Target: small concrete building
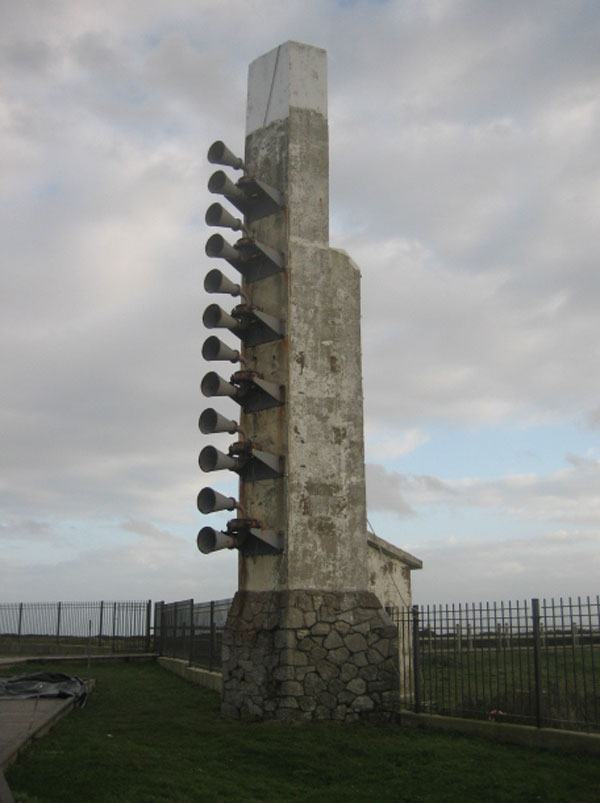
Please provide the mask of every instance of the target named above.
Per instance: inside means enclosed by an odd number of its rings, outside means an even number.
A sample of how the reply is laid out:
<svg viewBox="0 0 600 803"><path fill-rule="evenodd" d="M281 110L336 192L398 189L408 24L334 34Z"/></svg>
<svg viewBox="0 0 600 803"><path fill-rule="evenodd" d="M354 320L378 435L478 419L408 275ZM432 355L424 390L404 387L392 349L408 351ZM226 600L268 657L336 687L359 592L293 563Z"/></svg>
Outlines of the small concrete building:
<svg viewBox="0 0 600 803"><path fill-rule="evenodd" d="M386 610L395 621L400 610L410 608L412 604L411 587L411 572L422 568L422 561L410 554L370 532L367 532L368 554L368 589L376 595Z"/></svg>
<svg viewBox="0 0 600 803"><path fill-rule="evenodd" d="M413 695L411 657L412 653L413 623L411 609L412 605L411 572L422 568L423 564L421 560L370 532L367 532L368 556L368 590L375 594L398 629L398 686L400 703L409 703Z"/></svg>

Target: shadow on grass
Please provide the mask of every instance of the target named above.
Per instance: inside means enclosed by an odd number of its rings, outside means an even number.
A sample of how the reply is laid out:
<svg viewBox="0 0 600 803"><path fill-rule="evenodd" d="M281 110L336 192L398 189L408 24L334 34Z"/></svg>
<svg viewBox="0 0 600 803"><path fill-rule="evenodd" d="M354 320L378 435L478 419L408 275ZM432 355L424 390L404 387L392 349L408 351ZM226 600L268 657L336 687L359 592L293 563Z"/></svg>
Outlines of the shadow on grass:
<svg viewBox="0 0 600 803"><path fill-rule="evenodd" d="M407 801L558 801L597 802L600 783L600 768L594 756L563 756L449 735L405 731L394 725L316 723L290 727L276 722L256 723L232 722L221 717L218 694L189 684L154 664L91 665L97 686L84 709L74 711L26 753L6 774L17 803L123 802L218 801L334 801L352 802ZM87 665L63 664L52 669L86 677ZM40 666L29 665L26 671L39 671Z"/></svg>

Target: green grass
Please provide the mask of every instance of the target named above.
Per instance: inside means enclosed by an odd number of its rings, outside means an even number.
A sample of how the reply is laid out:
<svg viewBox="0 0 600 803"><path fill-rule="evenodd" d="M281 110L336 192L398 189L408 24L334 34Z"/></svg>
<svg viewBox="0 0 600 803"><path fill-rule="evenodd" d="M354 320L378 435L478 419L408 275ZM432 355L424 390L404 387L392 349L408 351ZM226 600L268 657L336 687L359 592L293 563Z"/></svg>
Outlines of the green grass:
<svg viewBox="0 0 600 803"><path fill-rule="evenodd" d="M297 727L274 723L239 723L221 718L219 695L183 681L152 663L91 666L98 685L84 709L73 711L46 736L34 744L6 774L16 800L25 803L159 802L264 801L392 802L449 801L560 801L582 803L599 800L600 762L593 756L552 754L455 736L402 730L398 725L316 723ZM52 665L52 670L86 676L86 664ZM40 666L28 665L27 671L39 671Z"/></svg>

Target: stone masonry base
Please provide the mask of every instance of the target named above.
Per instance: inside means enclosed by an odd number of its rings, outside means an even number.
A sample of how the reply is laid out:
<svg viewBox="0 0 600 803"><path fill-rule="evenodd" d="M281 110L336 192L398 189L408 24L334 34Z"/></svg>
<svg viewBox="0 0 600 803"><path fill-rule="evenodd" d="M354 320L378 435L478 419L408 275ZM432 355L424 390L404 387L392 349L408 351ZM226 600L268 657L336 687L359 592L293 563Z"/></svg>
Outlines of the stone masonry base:
<svg viewBox="0 0 600 803"><path fill-rule="evenodd" d="M397 631L374 594L367 591L316 591L297 590L276 592L237 592L230 610L223 636L222 712L231 718L272 719L299 721L318 719L349 721L365 716L389 718L397 709L398 669Z"/></svg>

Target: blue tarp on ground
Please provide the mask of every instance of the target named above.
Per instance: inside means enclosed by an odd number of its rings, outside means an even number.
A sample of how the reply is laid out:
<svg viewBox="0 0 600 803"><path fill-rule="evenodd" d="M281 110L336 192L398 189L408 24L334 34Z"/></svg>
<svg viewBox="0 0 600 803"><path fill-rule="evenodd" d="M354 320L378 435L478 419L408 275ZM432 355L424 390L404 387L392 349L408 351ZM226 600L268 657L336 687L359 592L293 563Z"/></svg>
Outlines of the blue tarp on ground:
<svg viewBox="0 0 600 803"><path fill-rule="evenodd" d="M35 673L0 678L0 700L5 699L52 698L63 698L72 697L76 706L82 708L87 698L87 690L83 681L76 677L60 673L39 672Z"/></svg>

